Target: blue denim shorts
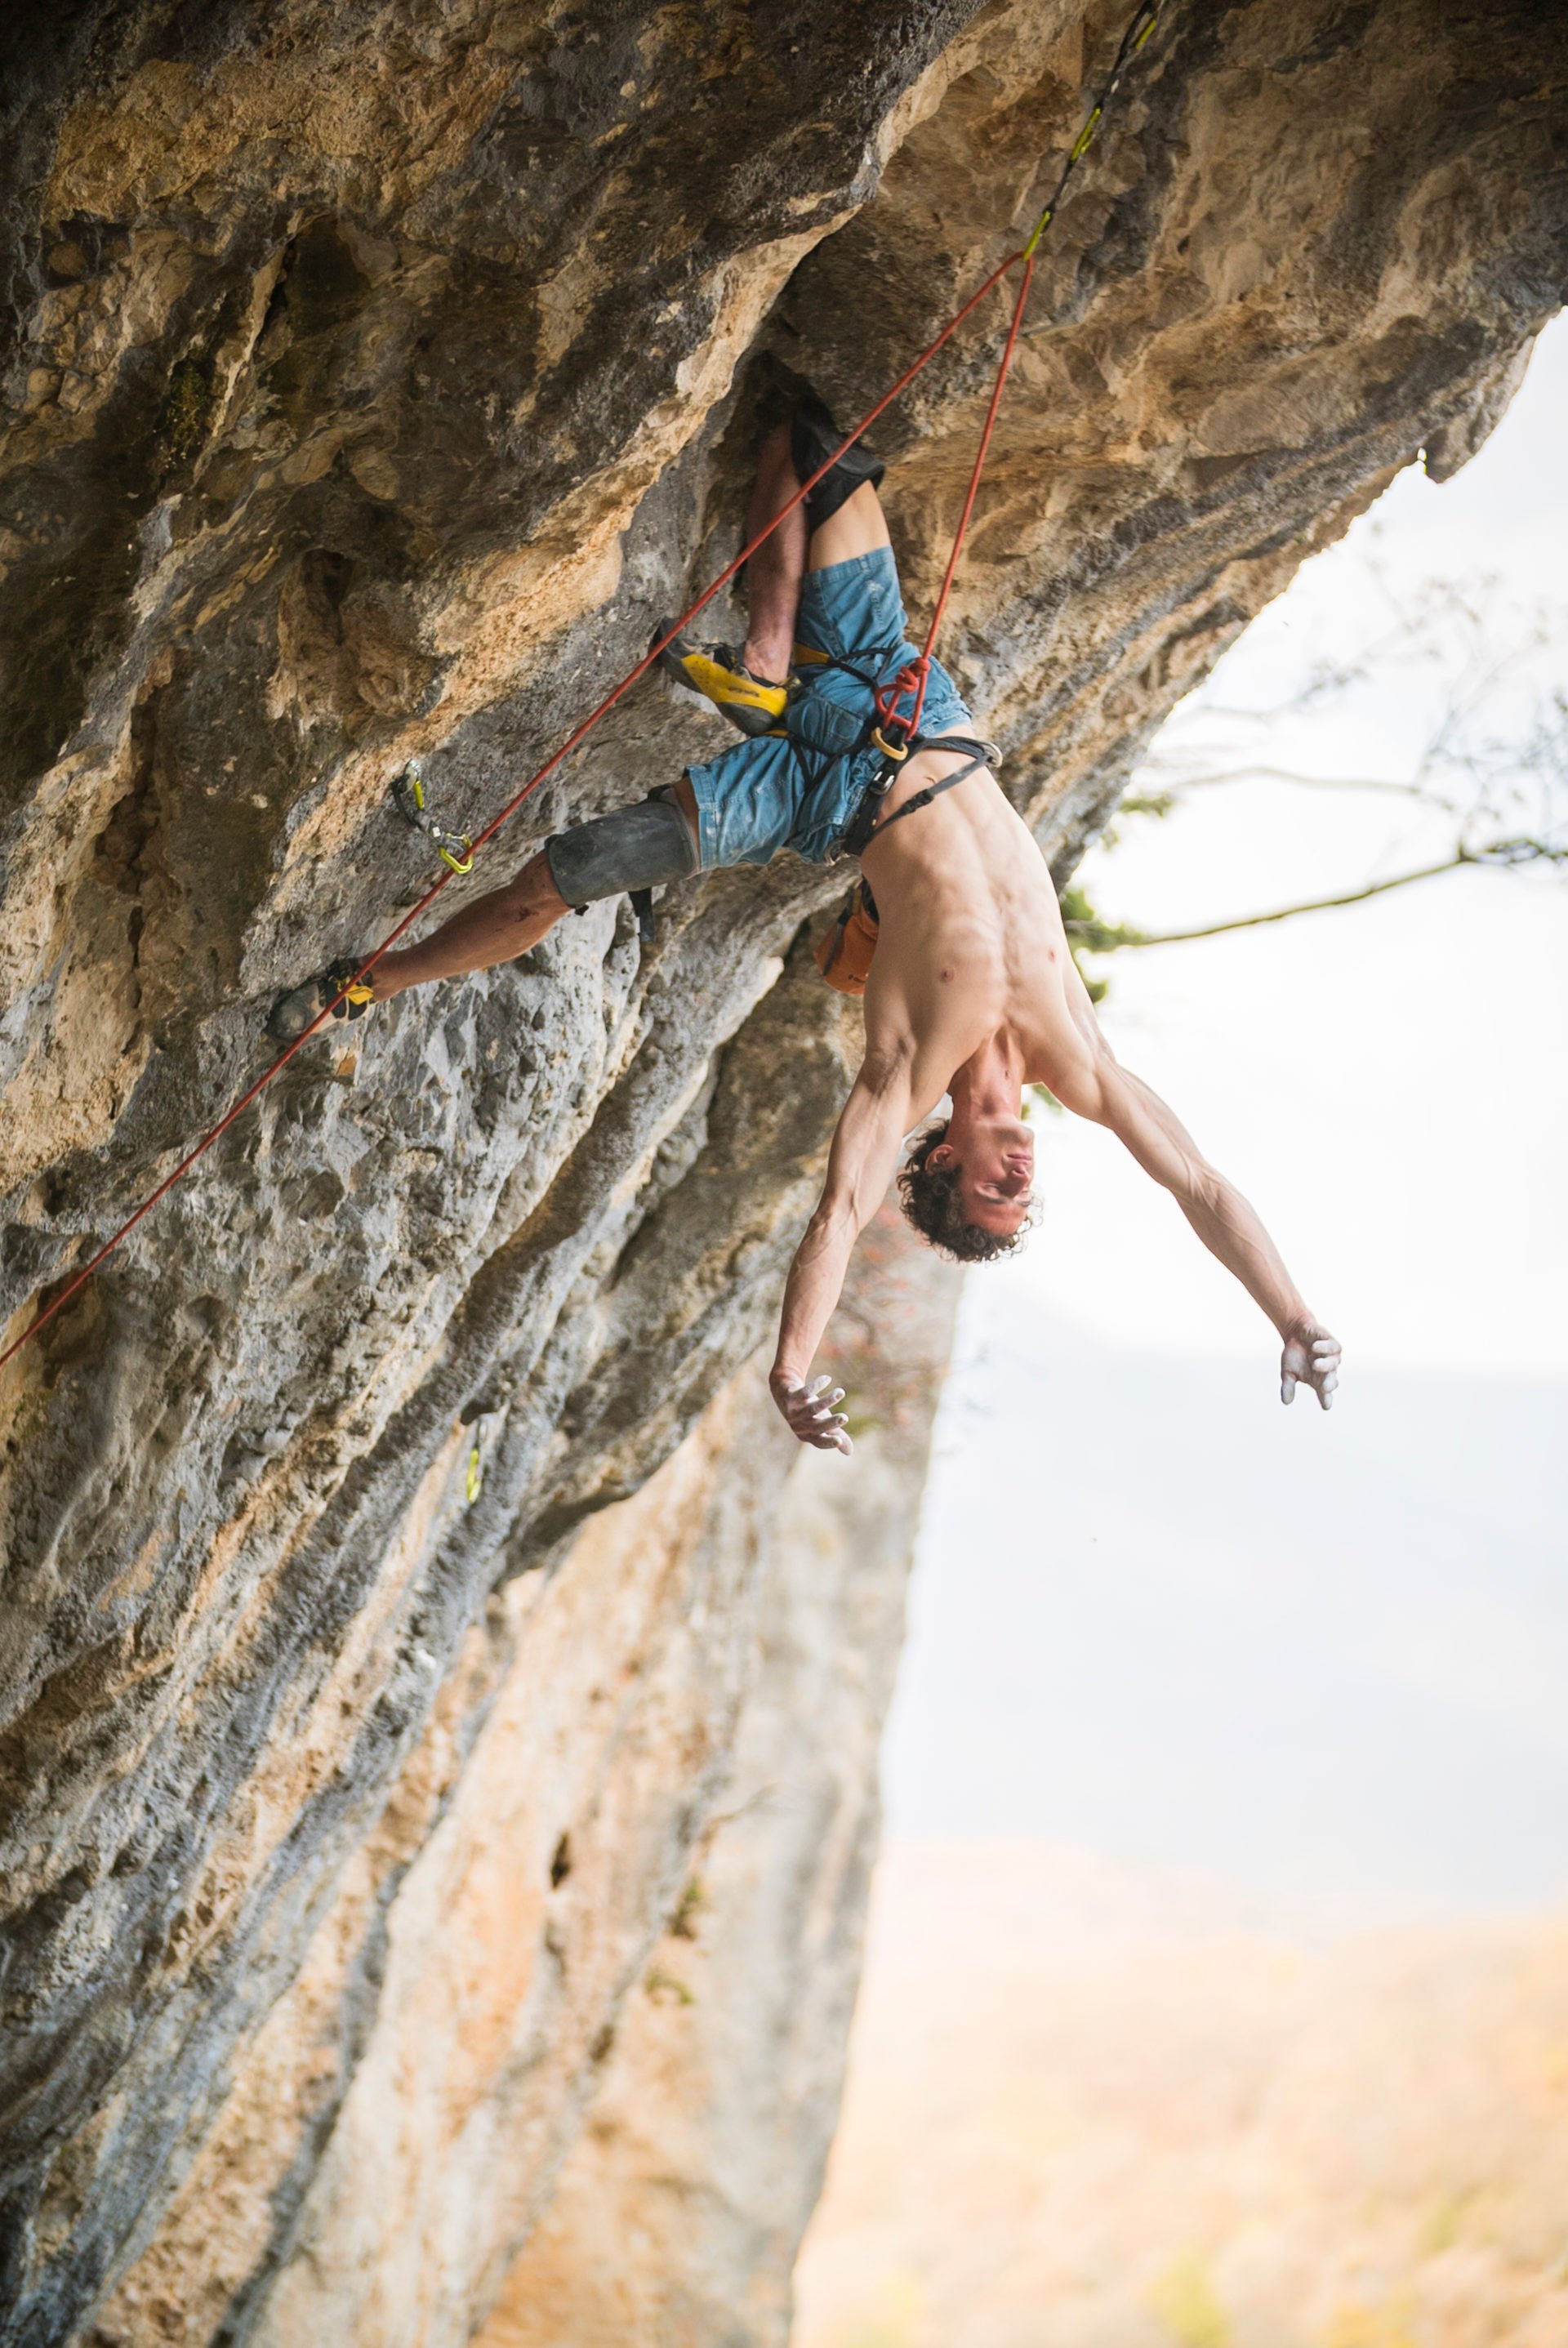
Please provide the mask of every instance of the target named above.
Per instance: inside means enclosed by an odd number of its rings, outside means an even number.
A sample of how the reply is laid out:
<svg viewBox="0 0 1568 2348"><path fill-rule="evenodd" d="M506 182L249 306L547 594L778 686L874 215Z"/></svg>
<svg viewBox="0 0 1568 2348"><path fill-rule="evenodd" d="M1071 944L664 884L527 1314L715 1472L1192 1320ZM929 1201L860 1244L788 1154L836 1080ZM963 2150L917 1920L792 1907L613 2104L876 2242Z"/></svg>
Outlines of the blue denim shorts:
<svg viewBox="0 0 1568 2348"><path fill-rule="evenodd" d="M810 862L829 862L881 760L872 747L831 758L802 749L789 736L769 735L748 739L688 772L698 810L700 863L705 869L765 863L785 847ZM892 551L884 547L806 574L798 618L798 644L855 664L861 675L842 668L800 664L807 688L869 719L874 712L872 687L888 683L918 652L910 640ZM922 732L937 733L972 726L974 720L945 670L933 659L922 716ZM897 706L906 716L913 705L905 695Z"/></svg>

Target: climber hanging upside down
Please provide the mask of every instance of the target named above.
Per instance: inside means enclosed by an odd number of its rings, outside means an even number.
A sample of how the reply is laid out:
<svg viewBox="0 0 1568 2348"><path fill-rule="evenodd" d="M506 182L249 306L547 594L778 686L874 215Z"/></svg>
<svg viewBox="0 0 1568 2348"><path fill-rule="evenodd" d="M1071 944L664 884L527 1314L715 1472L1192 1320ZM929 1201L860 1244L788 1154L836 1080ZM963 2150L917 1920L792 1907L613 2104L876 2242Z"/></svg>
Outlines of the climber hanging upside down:
<svg viewBox="0 0 1568 2348"><path fill-rule="evenodd" d="M822 1195L790 1267L770 1385L779 1410L802 1442L847 1453L851 1445L829 1378L808 1379L859 1236L884 1198L908 1134L920 1126L897 1180L905 1216L934 1246L965 1262L987 1261L1016 1247L1029 1221L1035 1142L1021 1112L1024 1087L1040 1082L1068 1109L1108 1127L1177 1201L1203 1244L1243 1282L1281 1335L1283 1401L1304 1383L1330 1408L1341 1348L1308 1309L1250 1204L1208 1163L1165 1103L1114 1058L1070 955L1048 867L989 770L996 754L972 738L972 720L945 670L931 661L916 731L902 738L914 715L914 660L878 488L884 468L858 446L847 450L749 560L748 636L739 649L671 638L660 664L716 704L747 738L639 804L556 835L503 888L479 899L418 944L387 953L335 1007L348 1018L415 985L473 972L528 952L574 906L681 880L700 869L767 861L783 847L814 862L857 854L864 880L856 929L876 946L864 985L865 1056L834 1134ZM748 537L758 535L842 439L821 403L807 396L763 447ZM348 960L278 999L270 1025L280 1041L299 1035L361 968ZM946 1095L951 1115L923 1126Z"/></svg>

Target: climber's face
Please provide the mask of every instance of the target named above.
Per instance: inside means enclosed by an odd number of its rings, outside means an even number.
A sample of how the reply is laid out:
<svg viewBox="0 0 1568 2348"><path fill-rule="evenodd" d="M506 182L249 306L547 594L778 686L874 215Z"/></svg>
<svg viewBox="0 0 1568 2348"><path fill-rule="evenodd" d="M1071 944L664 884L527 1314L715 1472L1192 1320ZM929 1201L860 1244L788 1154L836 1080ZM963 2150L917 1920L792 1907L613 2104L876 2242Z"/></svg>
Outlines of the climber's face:
<svg viewBox="0 0 1568 2348"><path fill-rule="evenodd" d="M931 1151L926 1162L934 1171L956 1173L956 1193L965 1221L995 1240L1008 1240L1017 1235L1028 1215L1035 1171L1035 1140L1027 1125L1015 1115L971 1115L956 1135L951 1126L948 1138Z"/></svg>
<svg viewBox="0 0 1568 2348"><path fill-rule="evenodd" d="M930 1128L916 1142L898 1179L903 1213L917 1231L941 1251L968 1263L986 1261L1011 1251L1029 1220L1035 1142L1027 1126L1016 1116L956 1107L949 1124Z"/></svg>

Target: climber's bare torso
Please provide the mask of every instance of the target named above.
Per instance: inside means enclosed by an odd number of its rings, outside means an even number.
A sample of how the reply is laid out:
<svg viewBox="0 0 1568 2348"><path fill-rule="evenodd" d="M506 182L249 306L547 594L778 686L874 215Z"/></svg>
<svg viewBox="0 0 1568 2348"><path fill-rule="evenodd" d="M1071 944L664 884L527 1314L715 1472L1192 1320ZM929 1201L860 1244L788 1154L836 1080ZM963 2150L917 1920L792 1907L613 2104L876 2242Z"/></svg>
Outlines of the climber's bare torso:
<svg viewBox="0 0 1568 2348"><path fill-rule="evenodd" d="M1037 844L989 772L983 768L870 841L861 862L881 915L878 945L864 998L867 1066L907 1085L910 1122L924 1117L946 1093L952 1074L988 1038L1006 1035L1016 1047L1023 1083L1041 1082L1076 1107L1092 1085L1098 1026L1068 945L1054 884ZM930 749L913 757L890 793L884 822L917 791L967 762L962 755Z"/></svg>

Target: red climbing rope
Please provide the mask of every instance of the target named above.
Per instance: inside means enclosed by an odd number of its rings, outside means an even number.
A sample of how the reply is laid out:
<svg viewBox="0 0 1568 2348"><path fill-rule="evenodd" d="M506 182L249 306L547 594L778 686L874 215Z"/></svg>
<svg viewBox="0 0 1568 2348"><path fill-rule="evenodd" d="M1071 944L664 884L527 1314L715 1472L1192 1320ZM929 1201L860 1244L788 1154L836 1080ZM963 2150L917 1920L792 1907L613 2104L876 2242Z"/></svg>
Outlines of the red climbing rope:
<svg viewBox="0 0 1568 2348"><path fill-rule="evenodd" d="M1037 247L1056 212L1068 180L1088 146L1129 57L1146 42L1157 20L1157 0L1142 0L1121 41L1110 74L1064 164L1053 194L1026 244L1006 257L824 462L608 693L471 841L474 855L490 840L655 661L659 653L706 607L820 480L932 360L991 290L1022 260L1024 272L985 420L962 513L922 654L889 689L893 698L911 690L916 695L912 719L897 720L878 696L879 715L899 726L906 739L917 730L933 650L949 598L1031 286ZM336 1005L377 964L457 876L445 869L359 966L356 974L300 1035L278 1056L1 1354L0 1369L20 1352L63 1308L108 1257L221 1138L332 1015Z"/></svg>
<svg viewBox="0 0 1568 2348"><path fill-rule="evenodd" d="M888 687L879 689L873 697L885 738L908 743L918 732L934 644L946 610L961 551L971 520L999 407L1031 289L1037 251L1057 211L1068 181L1087 150L1131 59L1150 37L1158 20L1159 0L1144 0L1127 25L1108 77L1064 161L1057 184L1026 243L1002 266L1004 272L1020 258L1026 264L981 433L964 505L923 645L916 660L905 665ZM897 716L898 700L913 695L913 710L906 719Z"/></svg>
<svg viewBox="0 0 1568 2348"><path fill-rule="evenodd" d="M896 726L906 744L918 733L934 649L951 592L959 556L971 520L996 417L1032 283L1035 264L1034 251L1026 248L1010 257L1005 268L1022 257L1025 267L979 440L964 505L923 645L918 658L901 669L890 686L878 689L874 696L882 726ZM911 693L913 696L913 709L906 720L897 716L897 700Z"/></svg>

